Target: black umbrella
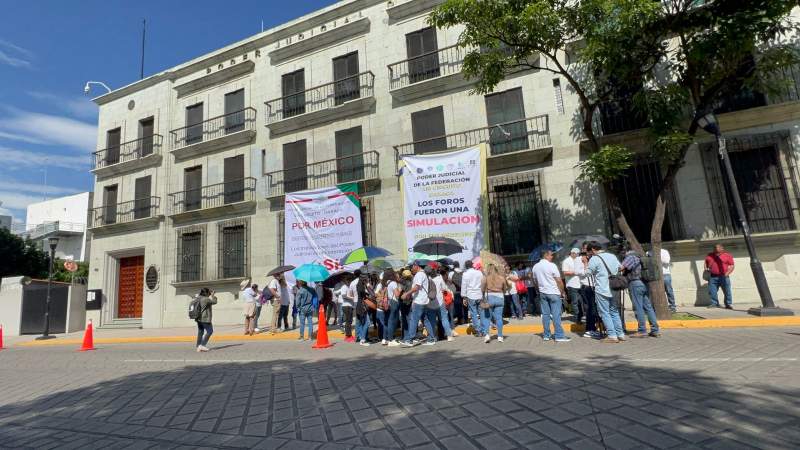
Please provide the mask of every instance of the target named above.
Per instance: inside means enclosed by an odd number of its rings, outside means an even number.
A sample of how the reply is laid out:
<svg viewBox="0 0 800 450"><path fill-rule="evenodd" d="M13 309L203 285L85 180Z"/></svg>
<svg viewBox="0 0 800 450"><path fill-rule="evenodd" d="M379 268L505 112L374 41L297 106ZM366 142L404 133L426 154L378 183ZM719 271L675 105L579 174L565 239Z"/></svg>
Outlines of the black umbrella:
<svg viewBox="0 0 800 450"><path fill-rule="evenodd" d="M443 265L453 267L456 261L450 258L442 258L436 261L440 263Z"/></svg>
<svg viewBox="0 0 800 450"><path fill-rule="evenodd" d="M295 269L295 266L291 265L282 265L284 266L279 266L273 269L269 272L268 271L267 276L272 276L290 271Z"/></svg>
<svg viewBox="0 0 800 450"><path fill-rule="evenodd" d="M330 288L335 288L336 285L344 279L347 275L352 276L353 274L348 271L341 271L331 275L322 283L323 287Z"/></svg>
<svg viewBox="0 0 800 450"><path fill-rule="evenodd" d="M455 240L450 238L442 237L430 237L418 241L413 247L413 251L430 255L450 255L460 253L464 250L464 247Z"/></svg>

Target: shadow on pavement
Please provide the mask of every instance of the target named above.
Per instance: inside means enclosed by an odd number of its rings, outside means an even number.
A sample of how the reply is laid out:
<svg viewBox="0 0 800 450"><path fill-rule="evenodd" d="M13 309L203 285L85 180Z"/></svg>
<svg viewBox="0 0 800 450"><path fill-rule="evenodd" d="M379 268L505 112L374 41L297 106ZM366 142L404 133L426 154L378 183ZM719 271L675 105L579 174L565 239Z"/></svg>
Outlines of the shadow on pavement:
<svg viewBox="0 0 800 450"><path fill-rule="evenodd" d="M171 370L147 361L130 363L145 372L0 407L0 447L45 447L48 441L60 448L83 448L100 443L106 448L122 448L128 445L287 448L314 448L325 443L341 448L364 447L413 447L431 443L440 448L644 448L728 448L749 447L796 448L800 443L800 390L762 384L730 386L692 370L645 367L614 357L597 356L574 362L509 349L480 353L435 348L377 354L367 352L353 359L318 352L303 356L313 360L279 359L267 362L213 362L222 352L206 353Z"/></svg>

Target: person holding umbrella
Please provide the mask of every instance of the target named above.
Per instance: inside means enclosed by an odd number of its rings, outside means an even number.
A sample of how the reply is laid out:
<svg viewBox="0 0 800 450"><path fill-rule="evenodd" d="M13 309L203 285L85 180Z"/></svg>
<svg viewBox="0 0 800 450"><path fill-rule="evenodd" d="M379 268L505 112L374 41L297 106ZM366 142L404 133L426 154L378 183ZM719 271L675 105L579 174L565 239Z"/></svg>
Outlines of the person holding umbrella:
<svg viewBox="0 0 800 450"><path fill-rule="evenodd" d="M298 340L308 340L313 338L313 320L314 306L313 302L314 294L306 282L298 279L297 281L298 291L295 297L295 302L298 312L300 325L299 336ZM309 338L305 338L304 332L306 323L308 326Z"/></svg>

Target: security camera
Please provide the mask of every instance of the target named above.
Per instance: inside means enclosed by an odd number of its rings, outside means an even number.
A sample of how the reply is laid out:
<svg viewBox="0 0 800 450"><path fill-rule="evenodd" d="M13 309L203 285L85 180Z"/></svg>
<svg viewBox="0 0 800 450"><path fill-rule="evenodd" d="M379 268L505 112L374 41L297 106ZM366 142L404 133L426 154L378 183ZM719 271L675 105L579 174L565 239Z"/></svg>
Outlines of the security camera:
<svg viewBox="0 0 800 450"><path fill-rule="evenodd" d="M89 83L86 83L85 87L84 85L84 93L89 95L90 89Z"/></svg>

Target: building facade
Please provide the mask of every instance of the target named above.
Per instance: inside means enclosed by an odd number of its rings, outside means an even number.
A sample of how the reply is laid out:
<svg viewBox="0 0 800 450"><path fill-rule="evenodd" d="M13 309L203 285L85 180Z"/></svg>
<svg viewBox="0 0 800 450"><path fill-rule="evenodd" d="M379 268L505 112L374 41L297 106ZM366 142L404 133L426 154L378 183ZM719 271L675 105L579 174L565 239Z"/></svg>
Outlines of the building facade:
<svg viewBox="0 0 800 450"><path fill-rule="evenodd" d="M57 258L79 261L89 261L89 245L87 221L89 208L92 203L92 193L85 192L77 194L43 201L28 205L26 213L26 226L23 235L38 243L45 251L49 253L47 241L49 237L58 237L59 239L55 254Z"/></svg>
<svg viewBox="0 0 800 450"><path fill-rule="evenodd" d="M512 258L524 258L536 246L548 240L569 241L570 236L614 232L598 187L578 180L577 164L585 157L575 123L578 102L561 79L541 70L512 73L489 95L473 95L461 72L465 52L455 46L460 29L436 30L427 25L426 16L437 0L384 1L346 0L96 98L100 109L94 202L89 216L92 252L89 288L103 290L104 305L96 318L102 325L187 326L186 306L202 285L217 289L216 322L236 323L242 319L237 286L246 276L264 285L266 272L283 261L283 195L287 192L358 181L361 193L364 242L405 254L398 162L401 155L449 150L483 142L489 143L488 171L489 249ZM720 109L722 129L729 135L737 176L747 180L742 188L775 298L787 298L800 282L800 246L797 169L800 111L797 95L776 99L756 94ZM735 295L739 301L757 299L741 239L737 237L719 164L709 140L699 142L677 180L667 222L668 249L674 254L673 281L680 304L703 302L702 260L714 241L726 242L742 265L734 275ZM643 224L633 223L638 234L646 227L654 194L649 182L660 175L658 164L643 157L618 186L625 208L642 212ZM598 127L605 140L624 142L646 154L644 132L623 101L602 107Z"/></svg>

